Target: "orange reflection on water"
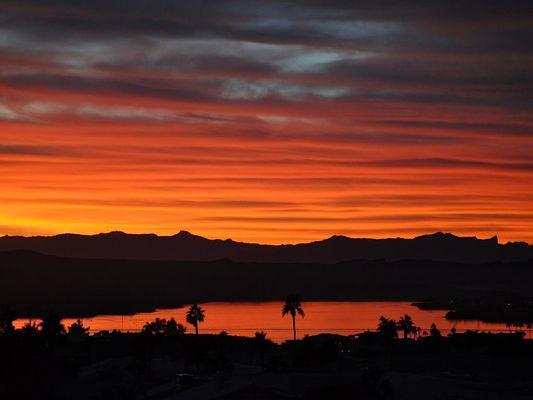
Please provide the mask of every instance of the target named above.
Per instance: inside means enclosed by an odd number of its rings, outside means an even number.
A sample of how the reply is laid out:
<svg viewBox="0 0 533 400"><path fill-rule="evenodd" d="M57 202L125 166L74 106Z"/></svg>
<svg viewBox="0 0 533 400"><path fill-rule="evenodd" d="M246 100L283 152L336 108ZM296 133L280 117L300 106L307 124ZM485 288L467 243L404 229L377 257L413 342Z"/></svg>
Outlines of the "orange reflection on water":
<svg viewBox="0 0 533 400"><path fill-rule="evenodd" d="M462 331L468 329L484 331L506 331L505 324L489 324L478 321L449 321L444 318L446 311L425 311L412 306L410 302L307 302L303 304L306 318L297 318L297 331L299 337L321 333L337 333L345 335L376 329L379 317L383 315L388 318L398 319L405 314L410 314L416 325L427 331L433 322L445 333L452 328ZM200 326L200 333L218 333L225 330L230 335L252 336L258 331L265 331L270 339L279 342L292 338L292 326L290 317L281 317L282 302L240 303L215 303L201 304L206 312L206 319ZM84 324L91 327L91 332L114 329L131 332L139 331L145 323L158 318L173 318L185 325L185 315L187 311L186 307L175 309L161 309L151 312L123 316L117 315L105 315L82 319ZM20 319L15 322L15 327L21 327L27 320ZM62 321L67 327L76 319L66 319ZM193 329L189 324L188 331L193 333Z"/></svg>

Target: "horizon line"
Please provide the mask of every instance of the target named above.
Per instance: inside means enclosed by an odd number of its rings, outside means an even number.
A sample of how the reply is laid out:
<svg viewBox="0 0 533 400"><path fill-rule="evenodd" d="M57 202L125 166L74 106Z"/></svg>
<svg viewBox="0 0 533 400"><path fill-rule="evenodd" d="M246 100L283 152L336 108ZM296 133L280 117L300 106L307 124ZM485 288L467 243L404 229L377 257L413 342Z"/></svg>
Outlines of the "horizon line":
<svg viewBox="0 0 533 400"><path fill-rule="evenodd" d="M531 246L532 244L526 241L508 241L500 244L498 235L494 235L488 238L484 238L476 236L462 236L449 232L439 231L426 233L409 237L403 237L399 236L393 237L356 237L339 234L334 234L322 239L291 243L283 243L275 244L233 240L232 238L213 238L192 233L186 230L181 230L174 234L159 234L151 232L143 233L130 233L120 230L113 230L113 231L94 233L80 233L68 232L46 235L17 235L3 234L0 238L50 238L62 236L77 236L90 237L115 235L119 234L127 236L154 236L160 238L167 238L181 236L190 236L202 238L207 240L220 241L231 241L237 243L241 243L266 246L289 246L320 242L336 238L343 238L357 240L411 240L428 236L438 236L436 235L451 237L466 239L473 239L485 241L493 240L499 245L518 243L522 243Z"/></svg>

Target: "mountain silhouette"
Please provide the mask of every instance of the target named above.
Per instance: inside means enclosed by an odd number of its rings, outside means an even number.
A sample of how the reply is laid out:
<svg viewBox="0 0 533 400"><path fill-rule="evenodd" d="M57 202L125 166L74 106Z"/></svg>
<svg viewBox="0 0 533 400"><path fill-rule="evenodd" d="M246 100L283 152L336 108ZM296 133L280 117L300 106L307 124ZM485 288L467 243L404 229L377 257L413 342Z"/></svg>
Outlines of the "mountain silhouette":
<svg viewBox="0 0 533 400"><path fill-rule="evenodd" d="M209 239L184 231L171 236L160 236L153 234L129 234L122 232L112 232L93 235L63 234L49 237L41 236L30 237L16 236L8 236L0 237L0 251L13 250L31 250L50 255L79 258L129 259L164 260L207 261L226 259L242 262L301 263L334 263L358 259L381 259L392 261L405 259L418 260L424 259L442 261L470 263L525 261L533 258L533 246L520 242L512 242L499 245L497 237L486 239L479 239L475 237L461 237L448 233L439 232L410 239L397 238L385 239L373 239L353 238L335 235L325 240L291 245L269 245L239 242L231 240Z"/></svg>

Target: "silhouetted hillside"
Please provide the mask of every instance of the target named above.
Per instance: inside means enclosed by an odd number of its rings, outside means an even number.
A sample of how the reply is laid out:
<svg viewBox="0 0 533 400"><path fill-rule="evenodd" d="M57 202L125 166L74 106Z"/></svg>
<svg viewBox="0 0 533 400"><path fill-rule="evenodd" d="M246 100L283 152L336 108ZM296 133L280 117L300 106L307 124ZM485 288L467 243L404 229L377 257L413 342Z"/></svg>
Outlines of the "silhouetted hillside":
<svg viewBox="0 0 533 400"><path fill-rule="evenodd" d="M338 235L322 241L291 245L265 245L237 242L230 240L211 240L182 231L173 236L158 236L154 234L129 234L118 232L88 236L84 235L66 234L49 237L31 237L5 236L0 239L0 251L11 250L31 250L51 255L82 258L169 260L208 261L225 258L242 262L305 263L334 263L356 259L383 259L391 261L406 259L421 260L426 259L445 261L471 263L524 261L533 258L533 246L520 242L499 244L496 237L484 240L473 237L458 237L448 233L439 233L421 236L411 239L356 239Z"/></svg>
<svg viewBox="0 0 533 400"><path fill-rule="evenodd" d="M447 262L363 260L332 264L237 263L226 260L209 262L73 259L49 256L27 251L0 252L0 305L10 305L21 313L30 312L37 313L52 310L71 315L135 312L160 307L175 307L184 303L214 301L255 301L284 299L287 293L299 293L305 300L425 300L429 298L488 298L492 296L530 296L533 277L533 266L531 262L500 264L460 264Z"/></svg>

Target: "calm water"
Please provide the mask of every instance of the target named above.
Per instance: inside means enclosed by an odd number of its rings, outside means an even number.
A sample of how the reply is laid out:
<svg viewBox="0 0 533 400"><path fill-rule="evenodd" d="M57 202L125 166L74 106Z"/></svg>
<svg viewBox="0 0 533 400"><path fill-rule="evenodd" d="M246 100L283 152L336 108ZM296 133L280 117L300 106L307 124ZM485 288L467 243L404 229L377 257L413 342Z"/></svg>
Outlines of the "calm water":
<svg viewBox="0 0 533 400"><path fill-rule="evenodd" d="M297 331L299 338L306 334L328 333L351 334L375 329L380 316L397 319L407 313L412 317L416 325L427 331L433 322L445 333L454 327L459 331L470 329L484 331L507 331L505 324L489 324L476 321L449 321L444 318L445 311L424 311L412 306L410 302L303 302L305 318L297 318ZM201 305L206 312L206 321L200 325L200 333L218 333L223 330L232 335L253 336L256 331L265 331L270 339L278 342L292 338L292 328L290 316L281 317L282 302L244 303L206 303ZM91 332L106 330L139 331L146 322L154 320L156 317L168 319L173 317L184 325L187 307L176 309L162 309L151 312L125 316L105 315L83 319L85 325L91 327ZM14 323L19 328L28 320L18 320ZM67 326L72 323L74 319L66 319L62 322ZM189 324L188 331L193 333L193 329Z"/></svg>

